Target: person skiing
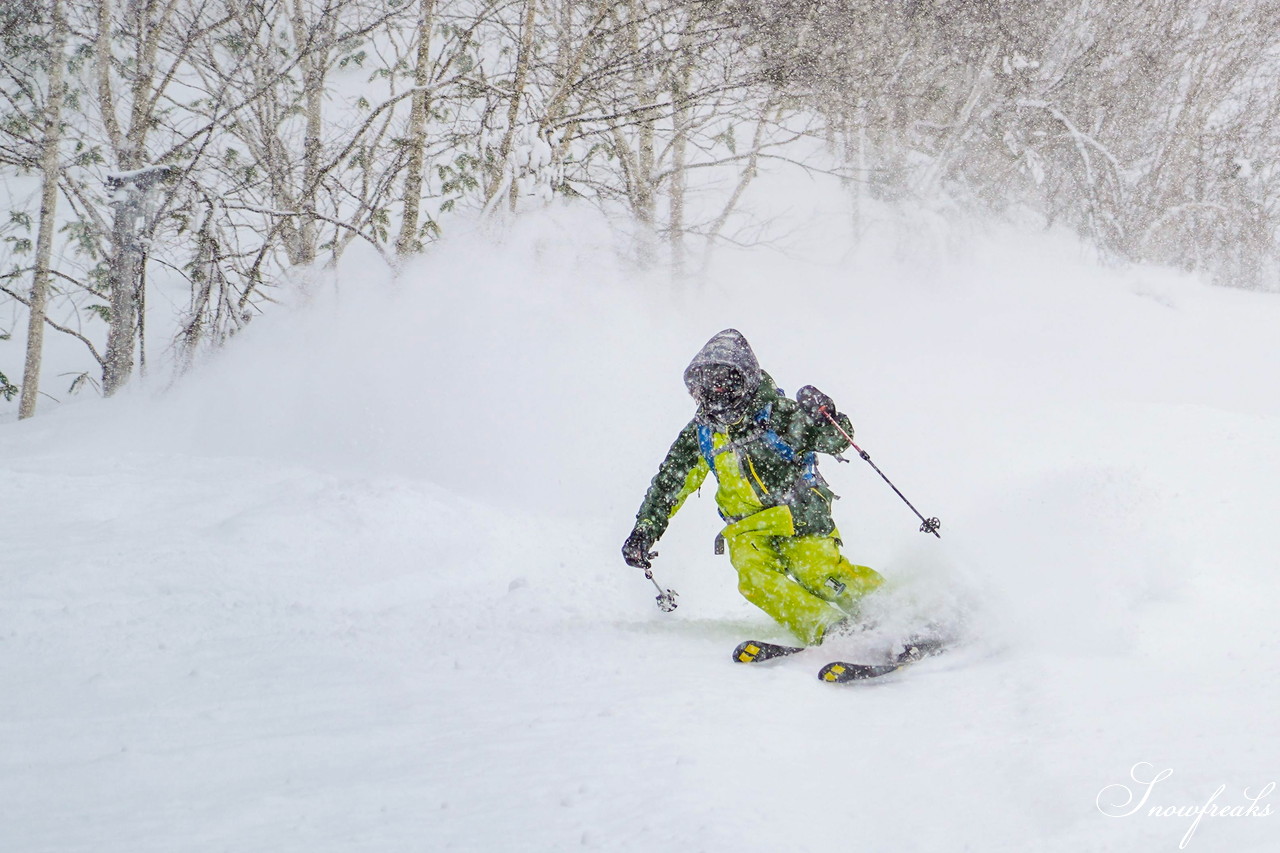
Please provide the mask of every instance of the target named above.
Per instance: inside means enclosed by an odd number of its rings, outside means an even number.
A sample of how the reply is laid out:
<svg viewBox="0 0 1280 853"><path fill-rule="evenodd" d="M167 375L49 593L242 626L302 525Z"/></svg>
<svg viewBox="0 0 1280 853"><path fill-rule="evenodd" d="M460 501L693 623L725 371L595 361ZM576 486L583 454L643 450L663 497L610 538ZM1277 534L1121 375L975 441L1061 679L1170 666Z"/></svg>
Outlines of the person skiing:
<svg viewBox="0 0 1280 853"><path fill-rule="evenodd" d="M683 381L697 405L696 413L674 442L649 487L621 552L629 566L649 570L653 547L688 496L699 489L709 472L717 477L716 504L726 525L721 532L743 596L793 633L804 645L816 645L855 619L861 598L883 584L883 577L869 567L851 564L840 552L842 543L831 514L832 492L817 471L817 453L837 455L851 445L833 424L832 419L851 437L854 430L848 416L838 413L832 399L810 384L798 390L795 400L787 398L761 366L743 334L728 328L712 337L686 368Z"/></svg>

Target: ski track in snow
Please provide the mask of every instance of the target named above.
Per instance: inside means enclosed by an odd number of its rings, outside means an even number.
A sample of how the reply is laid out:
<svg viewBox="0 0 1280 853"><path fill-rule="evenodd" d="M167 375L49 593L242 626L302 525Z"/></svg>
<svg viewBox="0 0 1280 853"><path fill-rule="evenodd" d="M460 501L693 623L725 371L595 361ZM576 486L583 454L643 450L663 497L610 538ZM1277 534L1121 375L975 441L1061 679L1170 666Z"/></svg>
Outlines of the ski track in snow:
<svg viewBox="0 0 1280 853"><path fill-rule="evenodd" d="M591 288L568 283L582 268L531 272L522 245L477 261L463 249L434 263L473 274L480 285L447 295L372 291L316 303L285 330L250 330L243 343L173 392L69 407L0 432L0 849L7 851L433 851L437 850L984 851L1176 850L1192 819L1102 815L1096 799L1142 761L1175 774L1151 792L1151 805L1198 806L1222 783L1227 806L1280 776L1276 550L1271 532L1280 496L1275 330L1280 298L1206 288L1160 272L1099 271L1060 249L996 244L939 273L875 255L807 272L829 312L777 307L760 296L792 270L779 262L731 268L708 293L641 300L623 287L629 273L598 271ZM758 667L733 666L728 653L742 638L787 639L737 595L728 561L711 556L711 496L691 499L660 546L656 577L682 594L677 613L658 613L650 586L617 553L652 470L688 414L678 372L707 335L728 324L742 329L785 389L813 381L852 413L862 443L923 512L943 517L942 541L916 534L911 514L863 463L825 463L849 555L889 576L880 632ZM871 655L930 619L962 630L958 648L875 683L831 688L814 677L830 657ZM1280 817L1204 818L1186 849L1235 852L1278 849ZM493 288L522 274L538 284L496 301ZM730 282L756 301L725 310Z"/></svg>

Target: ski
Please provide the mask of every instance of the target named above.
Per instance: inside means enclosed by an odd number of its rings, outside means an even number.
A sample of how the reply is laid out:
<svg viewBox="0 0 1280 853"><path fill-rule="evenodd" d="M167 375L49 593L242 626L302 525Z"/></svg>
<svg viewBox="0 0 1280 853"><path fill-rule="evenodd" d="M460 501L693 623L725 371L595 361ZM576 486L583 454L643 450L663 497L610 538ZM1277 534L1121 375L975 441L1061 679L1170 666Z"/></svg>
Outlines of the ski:
<svg viewBox="0 0 1280 853"><path fill-rule="evenodd" d="M806 649L802 647L785 646L759 641L748 640L740 644L733 652L733 661L741 663L757 663L798 653Z"/></svg>
<svg viewBox="0 0 1280 853"><path fill-rule="evenodd" d="M924 658L940 654L946 650L945 642L938 639L924 639L908 642L892 662L884 664L864 664L836 661L826 664L818 673L819 679L827 683L847 683L878 678L900 670Z"/></svg>
<svg viewBox="0 0 1280 853"><path fill-rule="evenodd" d="M826 664L819 672L818 676L820 680L829 683L845 683L870 679L880 677L897 671L907 665L896 663L880 665L860 664L838 661Z"/></svg>

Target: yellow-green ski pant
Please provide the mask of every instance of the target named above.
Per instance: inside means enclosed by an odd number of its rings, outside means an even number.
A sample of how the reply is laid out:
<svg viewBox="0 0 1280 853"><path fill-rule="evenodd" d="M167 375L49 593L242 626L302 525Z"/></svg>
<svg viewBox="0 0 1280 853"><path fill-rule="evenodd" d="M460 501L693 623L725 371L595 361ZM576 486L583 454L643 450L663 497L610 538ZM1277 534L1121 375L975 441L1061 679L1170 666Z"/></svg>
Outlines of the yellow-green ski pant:
<svg viewBox="0 0 1280 853"><path fill-rule="evenodd" d="M852 564L839 553L838 534L796 536L790 509L784 506L763 510L729 525L722 532L733 565L738 572L740 592L751 602L787 628L806 645L821 643L828 629L855 612L860 598L883 584L883 577L871 568Z"/></svg>

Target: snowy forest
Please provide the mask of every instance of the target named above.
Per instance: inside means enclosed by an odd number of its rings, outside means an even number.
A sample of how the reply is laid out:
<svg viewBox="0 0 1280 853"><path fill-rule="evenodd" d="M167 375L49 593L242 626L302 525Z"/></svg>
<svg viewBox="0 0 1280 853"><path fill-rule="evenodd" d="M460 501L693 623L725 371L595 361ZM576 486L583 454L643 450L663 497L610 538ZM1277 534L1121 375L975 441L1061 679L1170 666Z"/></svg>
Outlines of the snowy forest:
<svg viewBox="0 0 1280 853"><path fill-rule="evenodd" d="M1033 227L1064 226L1083 236L1103 258L1173 265L1233 287L1276 289L1280 213L1280 102L1272 95L1280 64L1274 33L1280 5L1262 0L1050 0L759 0L466 0L37 0L0 9L0 159L8 209L0 228L0 393L35 412L45 335L77 338L92 361L58 386L112 395L140 370L182 371L204 350L221 346L312 270L332 264L357 240L375 248L390 263L431 249L456 220L502 222L565 198L600 209L632 237L623 250L635 264L695 278L715 245L768 243L771 220L740 203L758 174L783 167L840 181L863 220L902 206L1001 217Z"/></svg>

